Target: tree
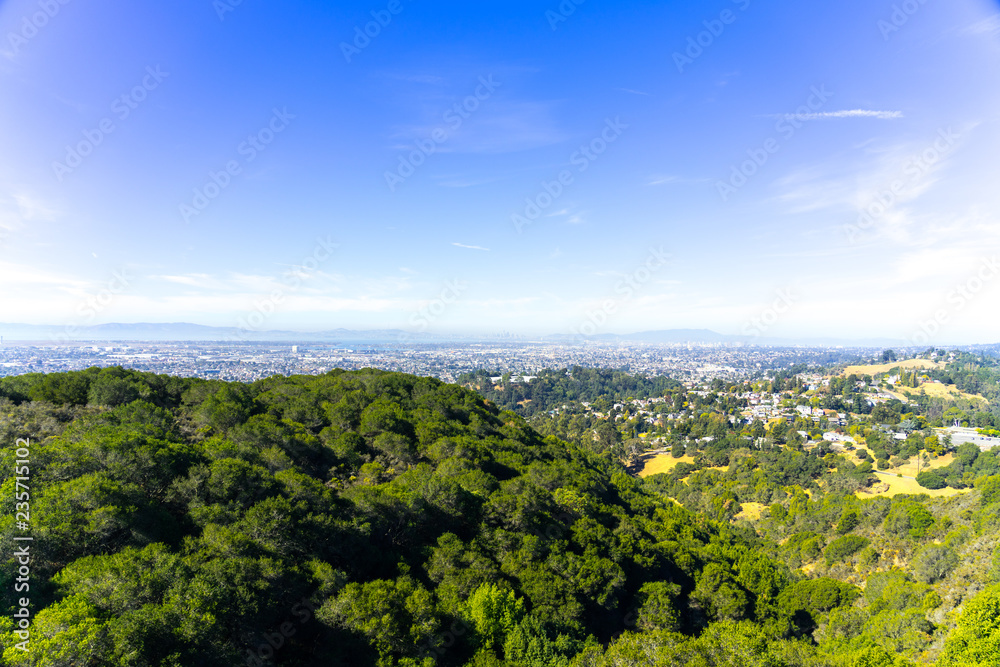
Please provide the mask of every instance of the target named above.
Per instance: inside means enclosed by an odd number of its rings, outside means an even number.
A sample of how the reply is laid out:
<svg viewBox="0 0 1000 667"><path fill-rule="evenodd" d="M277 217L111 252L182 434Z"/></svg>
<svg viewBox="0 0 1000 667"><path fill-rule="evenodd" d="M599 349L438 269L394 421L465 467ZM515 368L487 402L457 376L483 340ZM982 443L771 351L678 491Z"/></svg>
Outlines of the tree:
<svg viewBox="0 0 1000 667"><path fill-rule="evenodd" d="M5 664L14 666L95 664L108 650L107 628L98 618L97 611L80 597L69 597L40 611L32 622L29 650L25 651L19 650L16 645L22 640L15 635L11 624L8 631L2 634L3 657Z"/></svg>
<svg viewBox="0 0 1000 667"><path fill-rule="evenodd" d="M524 600L518 597L510 590L503 590L494 584L482 584L472 595L463 607L463 613L475 632L476 640L480 647L488 649L495 653L500 652L509 635L525 615Z"/></svg>
<svg viewBox="0 0 1000 667"><path fill-rule="evenodd" d="M890 533L900 537L908 535L914 538L924 537L935 521L933 515L921 505L912 501L905 501L898 504L890 511L885 520L884 527Z"/></svg>
<svg viewBox="0 0 1000 667"><path fill-rule="evenodd" d="M947 639L937 667L995 667L1000 651L1000 585L993 585L975 596L966 606L955 629Z"/></svg>
<svg viewBox="0 0 1000 667"><path fill-rule="evenodd" d="M142 393L142 386L127 378L108 375L99 375L97 379L90 385L88 399L90 404L113 407L126 404L141 398Z"/></svg>
<svg viewBox="0 0 1000 667"><path fill-rule="evenodd" d="M879 646L864 649L855 658L852 667L909 667L913 664Z"/></svg>
<svg viewBox="0 0 1000 667"><path fill-rule="evenodd" d="M859 551L869 545L869 540L863 537L854 535L846 535L831 542L826 548L824 552L826 559L828 565L838 562Z"/></svg>
<svg viewBox="0 0 1000 667"><path fill-rule="evenodd" d="M958 556L952 548L945 545L929 544L921 549L914 558L911 564L915 578L925 583L931 584L943 578L956 567L959 561Z"/></svg>
<svg viewBox="0 0 1000 667"><path fill-rule="evenodd" d="M977 483L980 493L980 504L983 506L1000 501L1000 475L995 475L987 478Z"/></svg>
<svg viewBox="0 0 1000 667"><path fill-rule="evenodd" d="M678 630L680 625L680 614L677 604L677 598L681 592L680 585L664 582L650 582L643 585L639 593L640 606L637 622L638 627L645 631L665 630L674 631Z"/></svg>
<svg viewBox="0 0 1000 667"><path fill-rule="evenodd" d="M600 451L612 451L622 440L621 434L612 423L605 421L596 427L596 443Z"/></svg>
<svg viewBox="0 0 1000 667"><path fill-rule="evenodd" d="M686 452L686 449L684 443L681 439L676 439L673 443L671 449L671 453L672 457L676 458L680 458L684 456Z"/></svg>
<svg viewBox="0 0 1000 667"><path fill-rule="evenodd" d="M842 513L836 529L839 534L843 535L850 532L860 524L861 518L857 509L851 508L845 508Z"/></svg>
<svg viewBox="0 0 1000 667"><path fill-rule="evenodd" d="M735 620L745 618L748 612L749 599L745 591L741 588L725 567L716 563L709 563L702 572L691 598L699 603L710 618L718 620L730 619Z"/></svg>
<svg viewBox="0 0 1000 667"><path fill-rule="evenodd" d="M801 611L816 614L829 611L835 608L851 604L861 595L861 591L854 586L828 578L823 577L815 579L808 579L795 583L783 590L779 597L779 608L785 613L792 616Z"/></svg>
<svg viewBox="0 0 1000 667"><path fill-rule="evenodd" d="M86 405L88 401L88 396L90 385L90 379L85 371L61 374L47 374L28 392L32 401L46 401L57 404Z"/></svg>
<svg viewBox="0 0 1000 667"><path fill-rule="evenodd" d="M327 601L317 613L319 620L326 624L359 633L368 639L383 659L393 656L416 656L419 646L432 645L438 624L435 617L433 596L417 582L405 575L396 580L381 580L364 583L349 583L338 596Z"/></svg>
<svg viewBox="0 0 1000 667"><path fill-rule="evenodd" d="M923 471L916 476L916 480L919 485L929 489L940 489L947 486L945 479L940 476L940 474L934 471Z"/></svg>

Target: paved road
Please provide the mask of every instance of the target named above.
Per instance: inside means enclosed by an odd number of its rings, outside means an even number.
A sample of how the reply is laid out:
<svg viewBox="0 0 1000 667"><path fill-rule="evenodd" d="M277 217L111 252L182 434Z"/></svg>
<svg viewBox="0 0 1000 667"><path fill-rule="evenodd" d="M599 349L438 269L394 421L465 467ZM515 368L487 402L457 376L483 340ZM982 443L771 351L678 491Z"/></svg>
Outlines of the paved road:
<svg viewBox="0 0 1000 667"><path fill-rule="evenodd" d="M880 471L872 471L879 475L884 475L892 477L901 477L907 479L915 479L915 477L893 474L895 473L888 473Z"/></svg>

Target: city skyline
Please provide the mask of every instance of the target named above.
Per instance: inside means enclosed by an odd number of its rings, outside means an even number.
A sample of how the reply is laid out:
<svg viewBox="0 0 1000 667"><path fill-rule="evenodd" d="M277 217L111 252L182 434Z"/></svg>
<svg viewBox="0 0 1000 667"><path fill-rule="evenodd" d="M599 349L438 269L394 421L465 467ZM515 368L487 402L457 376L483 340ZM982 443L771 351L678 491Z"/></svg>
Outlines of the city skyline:
<svg viewBox="0 0 1000 667"><path fill-rule="evenodd" d="M924 345L990 343L1000 339L997 293L998 195L991 182L1000 141L997 123L1000 5L991 0L944 3L850 1L833 6L767 5L749 0L693 3L636 2L623 9L582 2L423 5L402 0L345 3L295 2L275 7L251 0L159 7L31 0L0 1L0 156L0 320L69 328L117 322L181 322L261 330L397 329L440 334L506 330L522 335L591 335L699 328L750 338L889 338Z"/></svg>

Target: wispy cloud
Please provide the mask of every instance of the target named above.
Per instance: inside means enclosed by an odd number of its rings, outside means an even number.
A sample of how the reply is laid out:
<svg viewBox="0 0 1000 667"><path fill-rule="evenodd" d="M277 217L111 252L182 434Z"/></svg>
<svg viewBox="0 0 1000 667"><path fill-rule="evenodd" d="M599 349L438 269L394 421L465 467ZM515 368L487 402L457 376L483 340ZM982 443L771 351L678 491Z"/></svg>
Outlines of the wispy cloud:
<svg viewBox="0 0 1000 667"><path fill-rule="evenodd" d="M581 224L585 221L583 216L587 211L574 211L568 208L566 208L546 215L546 217L562 217L566 218L566 224Z"/></svg>
<svg viewBox="0 0 1000 667"><path fill-rule="evenodd" d="M995 14L970 25L960 31L965 34L995 36L1000 34L1000 14Z"/></svg>
<svg viewBox="0 0 1000 667"><path fill-rule="evenodd" d="M506 90L501 86L492 96L481 102L479 107L471 113L455 114L456 100L466 99L464 91L448 99L420 100L421 112L413 122L395 127L391 134L389 148L394 151L411 151L416 140L426 141L437 133L444 132L447 139L436 144L435 153L472 154L492 154L511 153L556 144L570 138L557 121L558 101L519 100L506 99ZM453 123L461 117L461 125L454 128Z"/></svg>
<svg viewBox="0 0 1000 667"><path fill-rule="evenodd" d="M674 175L651 175L645 184L647 186L653 186L680 183L702 183L711 182L711 179L701 178L684 178Z"/></svg>
<svg viewBox="0 0 1000 667"><path fill-rule="evenodd" d="M650 94L645 92L624 88L617 88L616 90L632 94L645 96L649 96Z"/></svg>
<svg viewBox="0 0 1000 667"><path fill-rule="evenodd" d="M485 251L489 251L491 249L483 247L474 245L469 245L456 242L453 242L452 245L458 247L475 250Z"/></svg>
<svg viewBox="0 0 1000 667"><path fill-rule="evenodd" d="M825 112L818 112L801 114L797 113L772 114L766 117L787 119L808 120L840 119L847 118L874 118L884 120L889 120L903 118L904 114L900 111L869 110L861 109L855 109L853 110L844 110Z"/></svg>
<svg viewBox="0 0 1000 667"><path fill-rule="evenodd" d="M479 186L496 182L500 178L495 176L478 178L468 178L449 176L445 180L441 180L438 184L443 187L456 188L463 188Z"/></svg>
<svg viewBox="0 0 1000 667"><path fill-rule="evenodd" d="M26 220L41 220L52 221L56 219L59 213L42 200L36 197L24 194L12 194L12 197L16 203L22 218Z"/></svg>
<svg viewBox="0 0 1000 667"><path fill-rule="evenodd" d="M0 231L13 231L21 229L31 221L54 221L60 216L59 212L37 197L21 193L11 193L6 197L0 194Z"/></svg>

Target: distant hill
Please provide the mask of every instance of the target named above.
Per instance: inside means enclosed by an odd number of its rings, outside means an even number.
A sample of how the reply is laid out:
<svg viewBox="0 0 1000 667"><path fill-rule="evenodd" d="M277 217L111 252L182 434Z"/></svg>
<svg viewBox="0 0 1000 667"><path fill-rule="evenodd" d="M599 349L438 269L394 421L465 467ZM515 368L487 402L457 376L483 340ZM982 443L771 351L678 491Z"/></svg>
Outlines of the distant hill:
<svg viewBox="0 0 1000 667"><path fill-rule="evenodd" d="M0 336L9 341L242 341L335 342L343 341L400 342L496 341L493 337L453 334L415 333L398 329L356 330L341 328L317 331L261 330L241 330L235 327L217 327L186 323L111 323L88 326L67 326L0 323ZM555 343L613 343L754 345L776 347L810 346L821 347L837 346L850 347L908 347L909 343L904 340L881 338L854 340L834 338L776 338L721 334L708 329L670 329L621 334L610 333L588 336L559 333L540 337L537 341ZM513 342L527 339L509 339Z"/></svg>
<svg viewBox="0 0 1000 667"><path fill-rule="evenodd" d="M830 337L804 338L780 338L722 334L708 329L672 329L647 331L628 334L597 334L592 336L561 334L545 337L546 340L557 341L624 342L634 342L654 344L703 344L752 345L778 347L813 346L820 347L836 346L851 347L907 347L911 345L902 339L875 338L854 340Z"/></svg>
<svg viewBox="0 0 1000 667"><path fill-rule="evenodd" d="M379 341L436 340L434 335L413 333L400 330L373 330L357 331L340 328L326 331L310 332L279 330L244 330L234 327L216 327L187 323L112 323L89 326L61 326L0 323L0 336L12 341L101 341L105 340L126 341L344 341Z"/></svg>

